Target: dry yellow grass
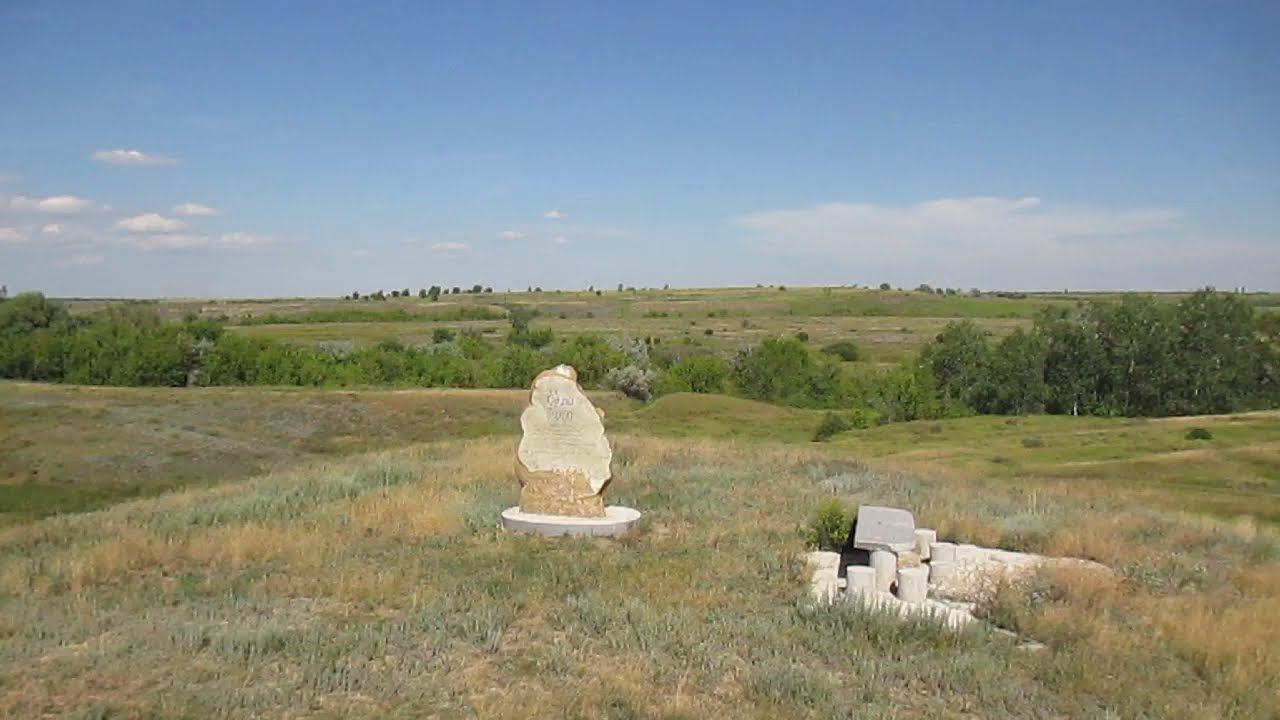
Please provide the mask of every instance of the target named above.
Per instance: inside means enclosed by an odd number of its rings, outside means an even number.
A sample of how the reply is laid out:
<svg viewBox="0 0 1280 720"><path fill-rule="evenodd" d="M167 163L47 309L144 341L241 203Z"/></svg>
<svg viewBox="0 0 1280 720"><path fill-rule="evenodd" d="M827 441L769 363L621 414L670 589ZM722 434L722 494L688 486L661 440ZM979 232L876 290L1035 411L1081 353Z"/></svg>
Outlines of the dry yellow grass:
<svg viewBox="0 0 1280 720"><path fill-rule="evenodd" d="M1257 622L1280 611L1280 542L1266 525L1153 510L1123 498L1044 481L979 481L959 472L925 475L869 470L838 447L615 436L618 481L609 498L644 510L642 530L621 540L543 540L496 533L496 513L517 498L509 437L418 445L0 530L0 716L239 717L413 716L418 717L831 717L857 706L873 717L1263 717L1276 706L1277 625ZM1026 592L1002 594L991 603L990 617L1050 646L1029 655L998 635L952 635L839 608L808 608L800 568L801 528L819 499L903 504L948 538L1100 560L1115 572L1048 571Z"/></svg>

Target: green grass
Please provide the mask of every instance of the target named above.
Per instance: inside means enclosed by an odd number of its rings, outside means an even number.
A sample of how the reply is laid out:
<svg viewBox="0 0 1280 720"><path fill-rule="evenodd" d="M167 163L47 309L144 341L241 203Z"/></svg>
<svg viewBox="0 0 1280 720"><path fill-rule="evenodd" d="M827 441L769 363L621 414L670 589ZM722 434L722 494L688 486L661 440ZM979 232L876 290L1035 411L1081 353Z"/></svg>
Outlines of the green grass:
<svg viewBox="0 0 1280 720"><path fill-rule="evenodd" d="M1275 604L1258 575L1240 574L1239 567L1280 561L1276 537L1227 525L1208 526L1116 500L1072 497L1039 485L984 484L873 470L828 447L614 435L620 461L610 499L645 511L643 527L625 539L542 539L504 534L495 528L497 512L517 498L507 439L440 442L300 466L292 470L11 528L0 539L0 716L23 717L90 712L109 717L669 717L814 718L855 717L1259 717L1273 707L1274 627L1228 633L1235 612L1271 612ZM1039 604L1004 597L993 612L1051 648L1029 655L1008 638L979 628L956 636L926 621L904 623L848 606L814 607L805 600L801 527L817 503L833 494L849 504L872 502L907 506L946 537L980 539L1018 549L1050 550L1084 534L1090 544L1080 552L1111 562L1134 586L1114 596L1105 584L1078 598L1047 577ZM1194 639L1160 610L1171 602L1205 634ZM1146 539L1138 546L1125 539L1135 530Z"/></svg>
<svg viewBox="0 0 1280 720"><path fill-rule="evenodd" d="M249 300L159 300L145 303L171 320L188 314L230 317L235 332L300 344L345 343L363 347L390 339L409 345L429 343L436 326L475 330L492 338L505 334L508 324L500 318L512 306L537 312L533 326L550 328L561 337L598 333L655 338L668 345L726 354L769 337L807 332L815 348L841 340L857 341L865 363L895 363L913 355L953 319L968 318L998 338L1030 325L1032 316L1043 306L1074 307L1085 300L1117 301L1123 293L1031 293L1015 298L986 294L973 298L967 292L951 295L896 290L882 291L847 287L778 289L767 287L623 291L560 291L446 295L436 302L414 297L373 301L351 301L338 298L292 298ZM1280 308L1280 294L1253 293L1244 299L1262 310ZM75 313L95 312L116 301L75 299L68 302ZM1156 293L1164 302L1176 302L1187 293Z"/></svg>
<svg viewBox="0 0 1280 720"><path fill-rule="evenodd" d="M62 512L75 512L182 487L237 479L315 459L442 439L513 435L519 428L513 422L528 394L523 391L372 390L355 392L254 388L105 388L0 382L0 526ZM606 394L605 408L630 402Z"/></svg>
<svg viewBox="0 0 1280 720"><path fill-rule="evenodd" d="M1065 483L1096 484L1112 492L1135 493L1167 507L1228 517L1245 515L1280 524L1280 412L1263 412L1237 415L1162 419L1076 418L1064 416L980 417L948 421L907 423L845 433L837 442L865 457L875 457L901 466L942 467L974 477L989 477L1013 483L1031 476ZM1215 437L1207 442L1186 439L1187 430L1193 426L1209 428Z"/></svg>
<svg viewBox="0 0 1280 720"><path fill-rule="evenodd" d="M94 508L187 486L237 479L318 459L447 439L516 436L525 390L331 390L244 388L95 388L0 382L0 525ZM1243 515L1280 523L1280 415L1271 412L1206 418L1137 419L1075 418L1062 416L990 417L899 424L842 433L830 441L839 451L891 465L1017 484L1029 477L1109 492L1135 493L1160 506L1228 517ZM825 411L782 407L739 398L678 393L644 406L614 393L592 393L607 414L609 431L676 438L727 440L768 444L808 444ZM1192 425L1210 428L1214 437L1206 442L1186 439Z"/></svg>
<svg viewBox="0 0 1280 720"><path fill-rule="evenodd" d="M824 413L719 396L674 394L644 406L611 393L595 393L616 451L608 500L646 513L636 533L621 539L537 539L500 533L496 516L519 496L511 464L525 391L95 388L0 382L0 717L138 717L1009 718L1042 717L1249 718L1275 715L1280 625L1257 621L1280 613L1280 412L1158 420L1052 417L979 417L849 430L820 445L809 442ZM534 325L558 332L620 332L725 352L765 336L806 331L815 347L853 337L873 364L904 358L954 317L971 317L997 335L1024 326L1039 303L1076 303L1076 293L1011 299L819 288L451 295L433 307L412 297L378 306L413 313L515 303L539 309ZM1113 573L1036 577L1030 593L1001 588L978 611L1048 648L1031 654L984 628L956 635L925 622L904 623L848 606L815 607L805 600L804 528L822 501L906 506L943 538L1096 560ZM437 322L293 323L233 328L303 342L427 341ZM350 301L296 300L154 302L166 316L343 313ZM448 322L501 332L501 321ZM1190 427L1208 428L1212 440L1187 440ZM77 301L78 313L102 307L102 301ZM1276 297L1256 295L1250 301L1269 308Z"/></svg>

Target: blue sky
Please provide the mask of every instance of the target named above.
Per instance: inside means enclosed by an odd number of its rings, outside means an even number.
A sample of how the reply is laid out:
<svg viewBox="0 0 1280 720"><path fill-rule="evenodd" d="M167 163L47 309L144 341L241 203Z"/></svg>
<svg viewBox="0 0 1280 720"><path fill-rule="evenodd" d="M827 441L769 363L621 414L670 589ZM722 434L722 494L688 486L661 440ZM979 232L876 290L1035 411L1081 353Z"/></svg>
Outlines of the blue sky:
<svg viewBox="0 0 1280 720"><path fill-rule="evenodd" d="M879 284L1004 288L1175 289L1204 285L1280 290L1280 5L1272 3L587 3L297 3L6 2L0 18L0 283L65 296L227 296L330 295L437 284L559 288L749 284Z"/></svg>

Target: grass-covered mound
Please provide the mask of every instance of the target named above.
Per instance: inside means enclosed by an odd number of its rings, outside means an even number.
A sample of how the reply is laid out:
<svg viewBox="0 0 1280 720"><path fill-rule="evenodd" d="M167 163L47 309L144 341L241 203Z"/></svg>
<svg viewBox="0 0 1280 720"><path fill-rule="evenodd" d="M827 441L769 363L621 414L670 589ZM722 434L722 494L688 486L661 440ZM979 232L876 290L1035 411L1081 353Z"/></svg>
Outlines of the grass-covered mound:
<svg viewBox="0 0 1280 720"><path fill-rule="evenodd" d="M498 512L516 499L509 438L453 442L383 452L0 530L0 716L187 717L987 717L1259 717L1275 709L1280 625L1255 621L1280 613L1280 544L1270 531L1179 517L1095 497L1074 500L1062 484L948 481L871 471L825 447L616 437L619 477L608 498L646 512L641 530L623 539L542 539L502 534L495 528ZM1117 569L1115 581L1041 577L1033 596L1002 594L985 610L999 621L1048 644L1046 652L1021 652L1009 638L981 631L952 635L926 623L901 624L844 607L812 608L799 563L804 524L822 499L835 495L850 505L870 501L905 505L948 538L1096 559Z"/></svg>

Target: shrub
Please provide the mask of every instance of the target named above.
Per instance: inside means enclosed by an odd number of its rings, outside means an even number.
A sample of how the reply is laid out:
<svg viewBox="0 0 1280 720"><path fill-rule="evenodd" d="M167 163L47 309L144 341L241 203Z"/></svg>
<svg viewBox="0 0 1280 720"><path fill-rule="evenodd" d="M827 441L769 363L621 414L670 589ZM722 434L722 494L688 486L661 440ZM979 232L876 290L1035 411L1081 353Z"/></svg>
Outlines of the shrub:
<svg viewBox="0 0 1280 720"><path fill-rule="evenodd" d="M633 364L613 369L606 374L604 383L606 387L619 391L631 398L647 402L652 398L654 381L657 375L651 370Z"/></svg>
<svg viewBox="0 0 1280 720"><path fill-rule="evenodd" d="M556 347L551 358L554 363L572 365L578 373L579 382L588 387L600 385L610 370L628 365L626 356L611 347L606 339L596 334L583 334Z"/></svg>
<svg viewBox="0 0 1280 720"><path fill-rule="evenodd" d="M438 343L443 343L453 341L456 335L455 331L449 328L434 328L432 334L433 342Z"/></svg>
<svg viewBox="0 0 1280 720"><path fill-rule="evenodd" d="M492 370L492 376L488 378L488 384L494 387L513 387L518 388L529 387L538 373L544 369L548 363L546 357L537 351L521 345L510 345Z"/></svg>
<svg viewBox="0 0 1280 720"><path fill-rule="evenodd" d="M860 351L856 343L850 340L843 340L828 345L822 349L823 353L837 357L844 361L850 362L858 360L860 356Z"/></svg>
<svg viewBox="0 0 1280 720"><path fill-rule="evenodd" d="M1022 439L1021 443L1024 448L1041 448L1045 447L1045 441L1041 438L1037 436L1031 436Z"/></svg>
<svg viewBox="0 0 1280 720"><path fill-rule="evenodd" d="M1195 441L1198 440L1211 440L1213 437L1211 431L1206 428L1200 427L1191 428L1186 435L1186 439Z"/></svg>
<svg viewBox="0 0 1280 720"><path fill-rule="evenodd" d="M663 393L680 392L711 393L725 393L731 368L727 362L718 357L710 355L692 355L674 364L664 374L659 385L659 391Z"/></svg>
<svg viewBox="0 0 1280 720"><path fill-rule="evenodd" d="M714 334L714 330L711 328L708 328L704 329L704 335L709 336L710 336Z"/></svg>
<svg viewBox="0 0 1280 720"><path fill-rule="evenodd" d="M799 331L801 332L796 333L795 337L798 341L802 343L806 343L809 341L810 337L808 333L804 331Z"/></svg>
<svg viewBox="0 0 1280 720"><path fill-rule="evenodd" d="M818 442L823 442L840 433L848 430L852 428L851 422L842 415L834 412L829 411L824 416L813 437L813 441Z"/></svg>
<svg viewBox="0 0 1280 720"><path fill-rule="evenodd" d="M880 413L875 409L867 407L853 409L848 417L849 421L853 428L864 429L872 427L881 424L882 420Z"/></svg>
<svg viewBox="0 0 1280 720"><path fill-rule="evenodd" d="M842 501L837 498L830 498L818 506L807 530L806 537L807 544L819 550L840 552L846 544L856 516L844 506Z"/></svg>

